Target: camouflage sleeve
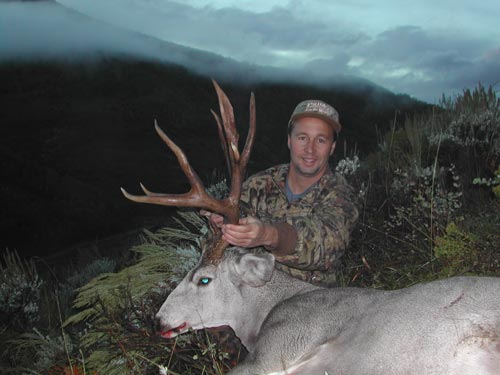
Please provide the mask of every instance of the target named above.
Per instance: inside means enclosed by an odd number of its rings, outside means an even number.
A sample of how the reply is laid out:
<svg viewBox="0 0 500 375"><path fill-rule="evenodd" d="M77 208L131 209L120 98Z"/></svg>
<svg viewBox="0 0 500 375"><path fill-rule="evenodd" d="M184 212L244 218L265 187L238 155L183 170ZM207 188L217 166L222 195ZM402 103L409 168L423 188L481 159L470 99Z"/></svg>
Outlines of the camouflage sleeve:
<svg viewBox="0 0 500 375"><path fill-rule="evenodd" d="M243 181L241 194L240 199L240 217L250 216L254 216L258 217L255 204L252 204L252 200L250 198L251 190L256 188L254 182L252 178Z"/></svg>
<svg viewBox="0 0 500 375"><path fill-rule="evenodd" d="M351 188L347 183L339 184L321 199L316 200L308 216L289 216L285 220L297 230L297 243L293 252L287 255L276 255L277 261L291 267L306 270L328 270L343 253L349 244L350 233L358 217L358 211L354 203L355 199Z"/></svg>

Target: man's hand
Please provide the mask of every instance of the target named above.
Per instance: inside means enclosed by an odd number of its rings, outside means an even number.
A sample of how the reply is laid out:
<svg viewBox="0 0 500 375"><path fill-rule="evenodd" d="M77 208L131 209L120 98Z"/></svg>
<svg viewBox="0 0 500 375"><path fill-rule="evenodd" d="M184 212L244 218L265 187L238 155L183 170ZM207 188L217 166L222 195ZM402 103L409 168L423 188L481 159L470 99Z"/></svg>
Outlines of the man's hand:
<svg viewBox="0 0 500 375"><path fill-rule="evenodd" d="M241 218L238 225L230 224L222 224L222 230L223 236L226 241L233 245L248 248L260 246L264 246L270 250L276 247L278 240L278 230L270 224L267 224L252 216L249 216L245 218Z"/></svg>
<svg viewBox="0 0 500 375"><path fill-rule="evenodd" d="M202 209L201 211L200 209L200 214L209 218L209 220L213 222L217 227L222 228L223 223L224 219L223 216L218 214L207 211Z"/></svg>

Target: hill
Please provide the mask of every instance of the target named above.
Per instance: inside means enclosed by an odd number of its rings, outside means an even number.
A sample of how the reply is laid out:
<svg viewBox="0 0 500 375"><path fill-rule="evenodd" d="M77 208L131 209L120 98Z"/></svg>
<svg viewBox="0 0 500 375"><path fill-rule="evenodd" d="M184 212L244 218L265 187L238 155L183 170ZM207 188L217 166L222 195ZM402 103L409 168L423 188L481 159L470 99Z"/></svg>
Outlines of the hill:
<svg viewBox="0 0 500 375"><path fill-rule="evenodd" d="M154 190L177 193L187 190L186 181L173 155L155 134L153 124L154 118L186 152L194 167L206 181L216 169L223 172L224 167L214 121L209 108L217 108L216 96L208 78L190 72L183 67L127 58L106 58L91 63L33 62L13 62L0 64L0 98L3 109L0 114L0 142L2 195L0 199L3 210L0 225L3 229L0 247L18 248L24 254L47 254L80 240L97 238L139 226L147 226L165 218L166 209L132 204L122 197L118 187L123 186L133 192L140 180ZM222 82L223 86L233 103L241 133L245 134L248 121L248 100L251 89L256 93L258 128L256 144L249 168L250 173L274 164L287 161L286 134L285 128L292 109L301 99L315 97L331 103L340 111L345 130L341 135L337 155L342 156L344 142L351 151L356 146L362 154L374 149L377 137L377 128L382 132L389 127L395 115L420 109L423 104L392 94L381 95L376 88L367 86L363 90L349 91L342 87L322 89L312 86L274 83L245 85Z"/></svg>
<svg viewBox="0 0 500 375"><path fill-rule="evenodd" d="M337 150L339 156L355 148L366 154L376 146L377 128L382 135L398 113L401 120L404 113L421 110L425 105L405 95L396 95L370 82L354 77L337 77L321 82L312 74L306 77L295 72L241 63L212 53L174 44L100 22L50 0L31 2L11 1L0 3L0 98L2 105L0 116L1 195L0 202L2 208L0 248L16 249L27 255L51 253L78 241L101 238L110 234L138 227L155 225L166 217L167 209L134 205L124 199L119 190L120 185L133 192L139 181L158 191L183 192L187 185L174 157L153 132L154 118L183 147L200 175L208 180L215 169L224 170L215 124L209 111L218 104L209 78L217 78L232 100L241 132L246 132L249 93L254 90L257 98L258 134L249 169L250 173L287 159L285 127L293 107L304 98L320 98L334 105L340 112L344 127Z"/></svg>

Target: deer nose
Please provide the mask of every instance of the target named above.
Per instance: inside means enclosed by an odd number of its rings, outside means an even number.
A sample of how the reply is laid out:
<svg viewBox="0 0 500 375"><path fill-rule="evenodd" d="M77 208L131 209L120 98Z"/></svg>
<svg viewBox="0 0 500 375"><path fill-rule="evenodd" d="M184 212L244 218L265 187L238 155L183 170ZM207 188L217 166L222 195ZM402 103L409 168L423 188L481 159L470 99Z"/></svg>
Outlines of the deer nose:
<svg viewBox="0 0 500 375"><path fill-rule="evenodd" d="M156 332L161 332L163 327L162 321L161 320L161 316L160 318L159 314L156 314L154 318L154 328Z"/></svg>

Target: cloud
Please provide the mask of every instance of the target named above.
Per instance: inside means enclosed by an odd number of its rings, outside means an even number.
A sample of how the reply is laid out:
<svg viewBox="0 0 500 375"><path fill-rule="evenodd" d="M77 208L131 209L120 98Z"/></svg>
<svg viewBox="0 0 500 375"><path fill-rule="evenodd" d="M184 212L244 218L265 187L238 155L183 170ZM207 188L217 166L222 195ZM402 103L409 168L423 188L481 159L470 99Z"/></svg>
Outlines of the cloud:
<svg viewBox="0 0 500 375"><path fill-rule="evenodd" d="M340 52L335 56L331 58L327 59L316 59L311 61L303 67L307 70L313 70L318 72L322 72L324 70L334 74L344 74L349 72L350 68L348 64L351 60L351 57L348 53Z"/></svg>
<svg viewBox="0 0 500 375"><path fill-rule="evenodd" d="M341 50L368 36L358 31L352 32L347 28L339 28L340 21L336 22L305 17L295 11L295 6L273 6L262 12L257 12L235 7L219 7L211 6L195 7L170 1L163 1L109 0L105 2L93 0L89 0L84 3L68 0L62 2L76 7L94 17L106 20L116 25L122 26L177 43L210 51L242 61L264 65L270 65L284 67L295 67L303 65L312 58L327 58L332 56L323 55L321 51Z"/></svg>
<svg viewBox="0 0 500 375"><path fill-rule="evenodd" d="M381 84L393 90L404 92L404 88L411 89L413 94L431 101L440 97L442 93L459 92L465 87L473 86L481 81L487 84L494 84L491 78L495 76L499 77L500 71L488 60L481 57L489 44L484 40L468 36L428 31L416 26L403 26L382 32L372 42L365 46L365 51L357 51L367 62L361 69L369 78L378 76Z"/></svg>
<svg viewBox="0 0 500 375"><path fill-rule="evenodd" d="M449 12L450 4L437 6L429 1L408 4L403 10L399 2L392 0L383 3L364 0L352 1L300 0L258 1L256 10L250 6L252 2L190 0L182 3L168 0L59 0L94 18L164 40L212 52L246 63L292 69L303 69L299 75L305 80L313 80L313 75L353 75L370 80L398 93L405 93L433 102L443 93L452 94L477 83L492 84L500 79L498 69L499 31L485 32L486 26L495 21L494 6L486 2L485 9L491 9L488 13L482 13L468 2L462 7L455 5L453 16ZM90 21L82 17L80 21L61 7L55 12L48 2L35 3L0 3L0 56L15 53L47 54L86 49L114 51L162 58L159 45L96 21ZM169 58L182 64L197 64L181 54ZM476 17L467 23L467 17Z"/></svg>

